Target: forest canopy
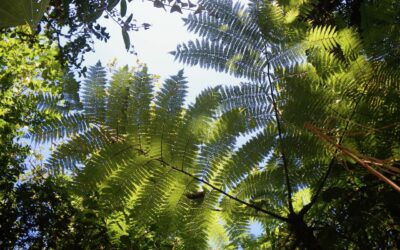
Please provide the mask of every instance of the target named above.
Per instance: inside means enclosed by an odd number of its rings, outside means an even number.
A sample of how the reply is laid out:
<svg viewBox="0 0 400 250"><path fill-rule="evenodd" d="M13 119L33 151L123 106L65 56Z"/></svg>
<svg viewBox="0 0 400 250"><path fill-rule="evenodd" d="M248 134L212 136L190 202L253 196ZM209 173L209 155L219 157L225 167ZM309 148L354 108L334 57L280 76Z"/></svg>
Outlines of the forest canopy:
<svg viewBox="0 0 400 250"><path fill-rule="evenodd" d="M171 54L177 63L208 69L246 79L241 85L221 85L204 89L188 106L186 100L189 85L184 70L173 72L161 85L145 64L108 69L99 62L87 69L82 66L85 52L92 50L92 39L107 40L110 35L97 23L100 18L114 18L120 25L126 50L132 49L128 31L151 28L150 24L139 24L126 9L130 1L19 0L0 4L0 75L0 249L341 249L400 249L400 77L400 3L395 0L314 1L254 0L244 3L229 0L171 1L153 0L153 7L181 13L185 27L199 38L181 42ZM251 234L248 228L257 223L262 227L258 236ZM47 148L48 153L36 156L35 147ZM18 12L28 6L32 11ZM68 42L61 45L60 37Z"/></svg>

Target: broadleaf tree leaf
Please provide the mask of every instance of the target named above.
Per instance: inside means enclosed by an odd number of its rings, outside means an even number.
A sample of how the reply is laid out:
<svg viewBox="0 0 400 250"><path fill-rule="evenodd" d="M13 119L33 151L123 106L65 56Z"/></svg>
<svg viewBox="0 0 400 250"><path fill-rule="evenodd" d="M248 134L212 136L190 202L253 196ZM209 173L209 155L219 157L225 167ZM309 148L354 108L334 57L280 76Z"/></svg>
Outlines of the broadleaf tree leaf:
<svg viewBox="0 0 400 250"><path fill-rule="evenodd" d="M100 18L103 13L103 10L100 10L96 11L88 15L86 19L87 22L94 22L99 18Z"/></svg>
<svg viewBox="0 0 400 250"><path fill-rule="evenodd" d="M126 0L121 0L121 17L124 17L126 15L127 9L127 5Z"/></svg>
<svg viewBox="0 0 400 250"><path fill-rule="evenodd" d="M110 0L108 1L107 10L110 11L118 4L120 0Z"/></svg>
<svg viewBox="0 0 400 250"><path fill-rule="evenodd" d="M197 6L198 5L194 4L189 1L188 2L189 8L193 8Z"/></svg>
<svg viewBox="0 0 400 250"><path fill-rule="evenodd" d="M130 45L130 38L128 32L124 29L122 29L122 34L125 45L126 50L129 51Z"/></svg>
<svg viewBox="0 0 400 250"><path fill-rule="evenodd" d="M175 4L171 7L170 11L171 13L176 12L178 12L182 14L182 11L180 6L176 4Z"/></svg>
<svg viewBox="0 0 400 250"><path fill-rule="evenodd" d="M144 28L146 30L150 28L151 24L147 23L143 23L142 25Z"/></svg>
<svg viewBox="0 0 400 250"><path fill-rule="evenodd" d="M46 10L49 5L49 0L15 0L11 1L0 1L0 27L12 27L27 24L30 26L32 31L34 31L44 14Z"/></svg>
<svg viewBox="0 0 400 250"><path fill-rule="evenodd" d="M125 25L127 25L132 21L133 15L132 13L127 19L125 23Z"/></svg>
<svg viewBox="0 0 400 250"><path fill-rule="evenodd" d="M154 7L159 8L164 8L165 9L164 5L161 1L157 0L155 0L153 4Z"/></svg>

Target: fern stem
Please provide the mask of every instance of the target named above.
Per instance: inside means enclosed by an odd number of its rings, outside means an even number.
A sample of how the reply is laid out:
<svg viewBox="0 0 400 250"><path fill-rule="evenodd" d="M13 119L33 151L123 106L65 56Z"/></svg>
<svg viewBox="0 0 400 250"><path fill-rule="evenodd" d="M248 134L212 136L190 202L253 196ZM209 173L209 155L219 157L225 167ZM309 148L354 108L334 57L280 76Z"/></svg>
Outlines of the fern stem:
<svg viewBox="0 0 400 250"><path fill-rule="evenodd" d="M228 197L233 200L237 201L237 202L247 206L248 207L255 209L255 210L266 214L274 218L282 221L289 222L288 218L282 216L273 212L264 209L255 205L242 200L229 194L221 189L206 181L182 169L176 167L163 160L162 158L158 158L154 160L156 160L165 166L167 166L176 171L186 175L206 185L216 191Z"/></svg>
<svg viewBox="0 0 400 250"><path fill-rule="evenodd" d="M157 161L160 163L164 166L170 167L171 169L181 173L190 177L193 179L198 181L206 185L212 189L237 202L247 206L265 214L266 214L274 218L285 222L289 222L289 219L278 214L267 210L245 201L233 196L229 194L223 190L208 182L178 167L172 165L167 162L161 157L159 158L151 159ZM146 152L141 149L135 148L136 151L145 156L147 156L147 152Z"/></svg>
<svg viewBox="0 0 400 250"><path fill-rule="evenodd" d="M400 192L400 187L381 173L373 168L364 161L363 162L362 157L354 151L343 146L334 142L333 139L326 135L322 133L318 129L314 127L310 124L306 124L305 127L322 140L333 146L338 150L342 152L342 154L347 156L351 158L355 161L360 165L365 168L371 173L377 177L382 181L386 183L396 190L396 191Z"/></svg>
<svg viewBox="0 0 400 250"><path fill-rule="evenodd" d="M340 149L336 148L333 154L333 156L330 162L327 170L323 178L314 195L311 199L310 203L303 207L299 213L300 215L304 216L311 208L316 202L323 189L331 171L334 165L335 160L339 150ZM362 98L361 96L359 99L355 101L355 104L351 114L350 114L348 119L346 121L344 129L338 141L337 145L341 145L343 141L351 122L351 120L355 114L358 106ZM366 84L362 92L363 94L367 91L369 84Z"/></svg>
<svg viewBox="0 0 400 250"><path fill-rule="evenodd" d="M304 216L311 208L316 202L319 196L323 189L328 178L333 167L335 162L336 156L338 154L339 150L340 149L336 148L333 154L333 156L324 175L324 176L314 195L311 199L310 203L303 207L299 213L299 215ZM357 107L359 102L357 102L354 108L353 112L347 121L343 132L338 141L337 145L341 145L342 142L349 126L351 118L352 118L355 112L356 107Z"/></svg>
<svg viewBox="0 0 400 250"><path fill-rule="evenodd" d="M292 189L289 176L288 163L284 148L283 142L282 129L281 122L280 122L278 106L276 100L275 94L270 72L270 64L268 61L267 71L267 75L270 88L270 92L273 106L275 114L277 125L279 140L280 151L282 160L285 174L285 178L288 194L287 193L288 205L290 214L294 214L294 211L292 201Z"/></svg>

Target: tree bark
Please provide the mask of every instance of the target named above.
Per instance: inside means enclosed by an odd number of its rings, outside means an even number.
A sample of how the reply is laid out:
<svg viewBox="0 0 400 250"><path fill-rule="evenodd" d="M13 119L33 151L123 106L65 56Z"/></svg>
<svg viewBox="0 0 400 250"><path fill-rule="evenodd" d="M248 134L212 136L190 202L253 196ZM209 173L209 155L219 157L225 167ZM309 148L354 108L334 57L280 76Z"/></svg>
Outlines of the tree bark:
<svg viewBox="0 0 400 250"><path fill-rule="evenodd" d="M322 249L321 245L320 244L315 236L313 231L304 221L303 216L300 216L296 214L293 214L289 216L289 229L295 234L296 240L296 244L297 242L301 248L313 250L318 250Z"/></svg>

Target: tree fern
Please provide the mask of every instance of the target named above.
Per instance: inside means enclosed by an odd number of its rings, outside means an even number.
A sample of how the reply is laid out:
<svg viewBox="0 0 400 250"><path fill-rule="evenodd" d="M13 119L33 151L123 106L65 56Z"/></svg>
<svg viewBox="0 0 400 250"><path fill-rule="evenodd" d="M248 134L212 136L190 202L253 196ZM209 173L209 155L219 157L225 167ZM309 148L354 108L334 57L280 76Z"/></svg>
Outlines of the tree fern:
<svg viewBox="0 0 400 250"><path fill-rule="evenodd" d="M73 150L59 149L51 160L66 165L79 162L76 174L77 189L87 192L98 193L104 207L126 214L132 225L154 225L154 230L165 238L176 239L187 249L206 248L212 223L209 218L220 220L230 238L232 246L243 247L249 239L247 233L249 223L254 220L261 222L269 239L260 239L261 243L278 248L298 247L316 249L329 245L324 237L327 232L326 225L336 218L346 218L339 210L348 213L351 209L344 203L363 205L360 194L373 195L375 191L392 197L393 192L377 180L370 181L371 175L342 153L350 148L367 161L379 156L389 160L378 163L395 165L398 154L399 127L396 117L398 110L396 67L367 54L359 35L355 30L316 23L308 20L316 7L313 1L277 1L271 2L253 1L249 9L229 1L206 1L200 1L205 10L202 14L189 16L185 21L189 29L203 38L179 46L174 54L176 59L186 64L199 66L248 78L252 82L233 87L219 87L205 90L192 105L184 106L187 84L182 71L168 79L158 92L153 92L152 79L145 68L133 73L124 68L114 73L111 83L107 84L104 70L99 64L92 68L83 90L83 120L90 124L89 129L55 134L70 137L65 146L71 149L80 141L85 147L72 162ZM91 135L91 130L102 132L102 137L98 141ZM367 230L365 239L373 236L370 225L363 224ZM238 139L244 135L251 138L238 147ZM354 244L344 237L337 237L342 245ZM337 224L335 235L349 230ZM368 211L375 211L380 205L368 203ZM391 211L397 207L389 207L390 219L397 218ZM351 134L362 131L363 140ZM384 130L384 126L392 126L394 130ZM397 181L396 173L389 177ZM104 216L113 217L111 211ZM383 112L372 112L378 108ZM375 95L380 90L383 95Z"/></svg>

